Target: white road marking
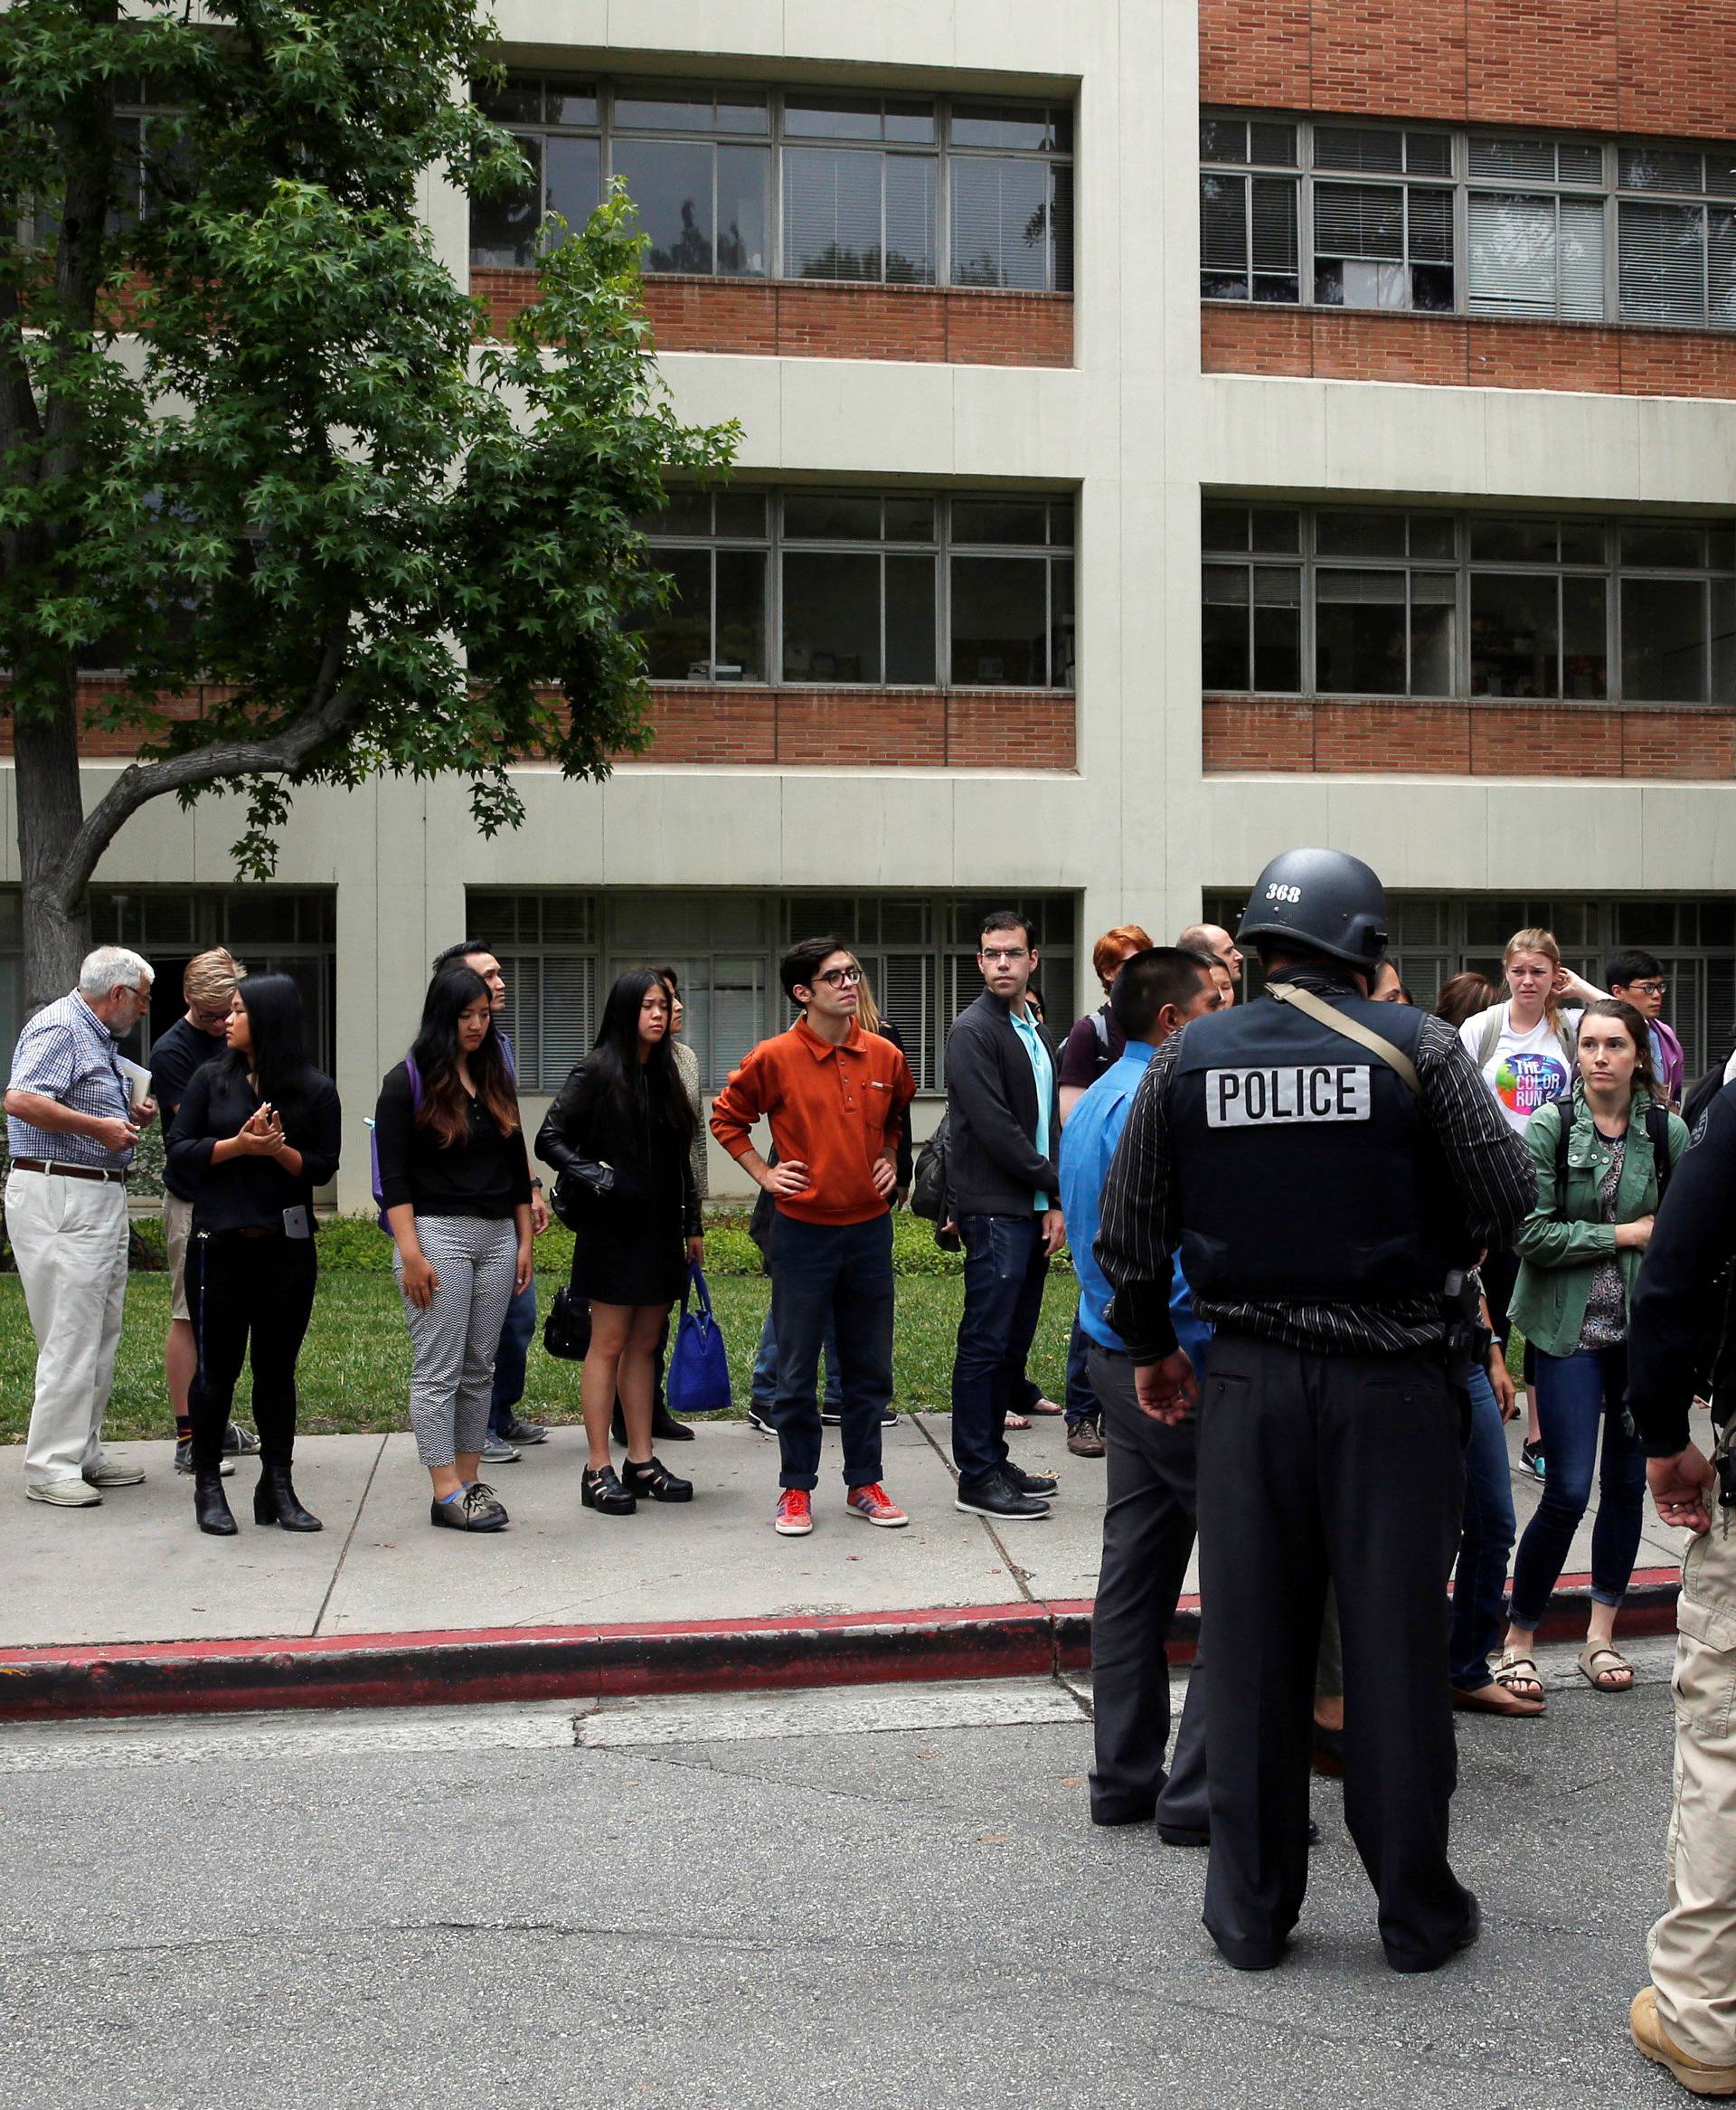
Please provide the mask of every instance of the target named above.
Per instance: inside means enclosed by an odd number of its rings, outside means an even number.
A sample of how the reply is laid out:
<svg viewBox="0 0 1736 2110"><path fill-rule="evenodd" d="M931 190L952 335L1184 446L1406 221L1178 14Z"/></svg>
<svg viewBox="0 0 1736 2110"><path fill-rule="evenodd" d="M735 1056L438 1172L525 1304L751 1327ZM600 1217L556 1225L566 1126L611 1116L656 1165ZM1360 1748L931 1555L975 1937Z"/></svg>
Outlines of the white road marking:
<svg viewBox="0 0 1736 2110"><path fill-rule="evenodd" d="M657 1696L601 1702L577 1722L577 1742L585 1748L598 1748L961 1727L995 1727L1083 1721L1084 1714L1070 1690L1051 1678L825 1688L786 1691Z"/></svg>

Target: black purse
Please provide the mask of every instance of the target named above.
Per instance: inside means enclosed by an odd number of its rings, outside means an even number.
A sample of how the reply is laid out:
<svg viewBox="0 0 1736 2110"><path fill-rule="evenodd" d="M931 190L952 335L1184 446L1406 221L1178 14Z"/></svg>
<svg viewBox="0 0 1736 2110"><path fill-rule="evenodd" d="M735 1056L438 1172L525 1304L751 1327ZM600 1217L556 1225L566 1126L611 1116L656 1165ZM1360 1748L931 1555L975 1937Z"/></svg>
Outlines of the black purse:
<svg viewBox="0 0 1736 2110"><path fill-rule="evenodd" d="M576 1297L569 1285L557 1289L543 1325L543 1342L546 1352L555 1358L583 1362L590 1344L592 1327L589 1303Z"/></svg>
<svg viewBox="0 0 1736 2110"><path fill-rule="evenodd" d="M613 1168L604 1162L574 1158L560 1169L549 1204L557 1219L566 1227L576 1231L590 1221L589 1204L613 1192L616 1184Z"/></svg>

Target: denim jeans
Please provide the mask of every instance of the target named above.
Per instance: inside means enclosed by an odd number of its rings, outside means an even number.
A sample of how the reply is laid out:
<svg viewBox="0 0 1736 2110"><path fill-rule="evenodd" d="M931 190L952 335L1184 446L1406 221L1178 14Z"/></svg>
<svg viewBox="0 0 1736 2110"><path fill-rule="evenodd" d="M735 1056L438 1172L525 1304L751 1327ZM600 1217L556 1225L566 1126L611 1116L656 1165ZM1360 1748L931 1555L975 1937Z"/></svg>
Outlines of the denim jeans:
<svg viewBox="0 0 1736 2110"><path fill-rule="evenodd" d="M536 1329L537 1304L534 1277L522 1292L515 1292L508 1308L496 1350L488 1426L491 1433L498 1433L512 1423L524 1393L528 1348Z"/></svg>
<svg viewBox="0 0 1736 2110"><path fill-rule="evenodd" d="M1067 1424L1071 1427L1086 1419L1101 1419L1101 1409L1090 1381L1088 1366L1089 1338L1083 1329L1076 1308L1070 1336L1066 1367L1065 1410Z"/></svg>
<svg viewBox="0 0 1736 2110"><path fill-rule="evenodd" d="M813 1490L817 1485L822 1428L816 1396L819 1361L828 1326L835 1329L841 1383L840 1407L844 1482L848 1489L879 1482L882 1470L881 1418L892 1397L894 1294L891 1214L845 1226L811 1224L778 1214L771 1235L772 1321L778 1349L778 1376L772 1418L780 1442L782 1488Z"/></svg>
<svg viewBox="0 0 1736 2110"><path fill-rule="evenodd" d="M999 1473L1010 1457L1004 1435L1006 1413L1020 1406L1024 1367L1040 1316L1048 1258L1042 1239L1042 1218L1036 1213L1016 1216L963 1215L958 1223L966 1256L964 1305L958 1333L951 1390L953 1452L961 1491L976 1492Z"/></svg>
<svg viewBox="0 0 1736 2110"><path fill-rule="evenodd" d="M1642 1526L1646 1463L1641 1444L1626 1426L1624 1405L1628 1360L1626 1346L1556 1358L1539 1350L1535 1358L1537 1410L1548 1473L1539 1508L1521 1538L1514 1566L1510 1618L1514 1625L1532 1630L1542 1621L1588 1503L1601 1430L1602 1443L1599 1509L1592 1538L1590 1594L1598 1604L1618 1606L1633 1574Z"/></svg>
<svg viewBox="0 0 1736 2110"><path fill-rule="evenodd" d="M1500 1638L1502 1609L1516 1525L1506 1440L1495 1396L1485 1370L1477 1366L1470 1377L1470 1426L1465 1448L1466 1497L1449 1626L1449 1683L1461 1690L1476 1690L1493 1681L1486 1660Z"/></svg>
<svg viewBox="0 0 1736 2110"><path fill-rule="evenodd" d="M751 1377L750 1404L761 1419L769 1421L777 1393L778 1346L773 1313L769 1304L762 1327ZM824 1332L825 1381L824 1404L826 1412L839 1412L842 1394L840 1365L835 1324L828 1319Z"/></svg>

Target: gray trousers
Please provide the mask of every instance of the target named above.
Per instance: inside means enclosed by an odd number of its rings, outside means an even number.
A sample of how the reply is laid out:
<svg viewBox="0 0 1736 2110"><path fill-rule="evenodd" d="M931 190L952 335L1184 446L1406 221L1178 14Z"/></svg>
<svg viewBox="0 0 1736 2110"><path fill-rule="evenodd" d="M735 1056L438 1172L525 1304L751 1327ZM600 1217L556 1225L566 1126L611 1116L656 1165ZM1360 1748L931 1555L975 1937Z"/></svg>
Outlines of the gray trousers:
<svg viewBox="0 0 1736 2110"><path fill-rule="evenodd" d="M1194 1540L1197 1431L1192 1419L1171 1428L1145 1415L1137 1405L1132 1359L1091 1345L1087 1362L1091 1387L1101 1408L1108 1454L1102 1561L1091 1628L1095 1762L1090 1777L1092 1811L1108 1821L1155 1815L1159 1823L1204 1831L1210 1825L1206 1789L1203 1659L1197 1649L1171 1768L1166 1776L1163 1762L1170 1727L1169 1670L1165 1644Z"/></svg>
<svg viewBox="0 0 1736 2110"><path fill-rule="evenodd" d="M418 1216L417 1233L422 1252L434 1268L440 1285L425 1310L404 1300L412 1353L410 1417L421 1462L429 1469L452 1465L457 1454L480 1452L487 1432L496 1348L513 1292L517 1240L514 1220ZM402 1287L402 1259L394 1252L394 1273Z"/></svg>

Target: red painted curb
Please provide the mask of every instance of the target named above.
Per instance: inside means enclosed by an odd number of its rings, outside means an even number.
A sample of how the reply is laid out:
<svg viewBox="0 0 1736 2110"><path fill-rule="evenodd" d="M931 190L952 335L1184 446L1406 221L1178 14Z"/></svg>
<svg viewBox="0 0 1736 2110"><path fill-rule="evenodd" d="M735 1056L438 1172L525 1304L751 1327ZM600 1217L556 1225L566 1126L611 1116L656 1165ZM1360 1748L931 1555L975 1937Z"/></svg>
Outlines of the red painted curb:
<svg viewBox="0 0 1736 2110"><path fill-rule="evenodd" d="M435 1631L415 1633L28 1648L0 1651L0 1721L152 1714L425 1705L1029 1675L1089 1669L1091 1600L1054 1600L994 1605L726 1620ZM1637 1573L1622 1611L1624 1632L1673 1632L1677 1576L1674 1568ZM1571 1639L1582 1629L1590 1577L1564 1576L1541 1632L1544 1639ZM1191 1661L1199 1623L1197 1597L1182 1599L1169 1641L1173 1663Z"/></svg>

